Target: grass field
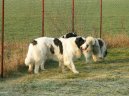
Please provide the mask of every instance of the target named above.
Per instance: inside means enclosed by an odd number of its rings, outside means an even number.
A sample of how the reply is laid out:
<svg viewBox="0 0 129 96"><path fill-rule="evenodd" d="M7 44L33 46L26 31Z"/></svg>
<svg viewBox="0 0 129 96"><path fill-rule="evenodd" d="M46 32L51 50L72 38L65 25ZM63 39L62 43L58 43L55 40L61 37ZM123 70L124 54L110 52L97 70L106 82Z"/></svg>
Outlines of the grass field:
<svg viewBox="0 0 129 96"><path fill-rule="evenodd" d="M20 67L18 71L12 72L9 76L5 78L0 80L0 96L51 96L100 96L128 96L129 92L129 84L128 86L129 80L129 52L128 48L114 48L108 50L108 56L106 57L104 62L93 63L91 64L86 64L84 63L85 61L83 57L78 60L75 61L76 67L80 72L78 75L73 74L69 69L66 73L61 73L59 69L58 68L58 64L59 63L50 61L49 63L48 61L46 66L45 66L47 70L45 71L39 71L41 72L37 75L33 74L28 74L27 72L27 68L25 67Z"/></svg>
<svg viewBox="0 0 129 96"><path fill-rule="evenodd" d="M28 43L34 38L41 36L41 29L42 31L41 24L41 0L5 0L5 58L4 62L5 74L5 78L0 80L0 96L61 96L128 96L129 92L129 84L128 86L129 80L129 51L127 46L129 46L129 11L129 0L103 0L103 37L108 45L108 51L109 53L104 62L100 62L91 64L84 64L85 61L83 57L76 61L75 62L77 69L81 72L77 76L69 71L65 74L61 73L58 67L58 63L53 61L48 61L46 67L47 71L41 71L39 75L31 74L27 74L27 67L24 66L24 59L27 51ZM45 35L50 36L57 37L71 31L71 0L45 0ZM75 31L80 35L84 36L91 35L97 37L99 36L99 0L75 0ZM1 26L0 31L1 33ZM1 7L1 1L0 4ZM0 12L1 15L1 9ZM1 23L1 17L0 20Z"/></svg>
<svg viewBox="0 0 129 96"><path fill-rule="evenodd" d="M41 19L42 13L41 15L42 9L41 4L41 0L6 0L5 3L5 39L7 40L11 40L15 39L18 40L24 39L29 37L31 39L36 37L41 36ZM70 32L72 28L71 27L71 0L46 0L45 3L45 35L49 36L53 36L56 37L62 35L67 32ZM124 34L129 34L129 11L128 13L129 5L129 1L127 0L103 0L103 34L110 34L114 35L119 33ZM78 1L80 0L75 0L75 31L80 34L83 35L91 35L98 36L99 32L99 12L100 14L99 7L99 0L84 0ZM1 15L1 11L0 9L0 13ZM1 6L1 1L0 4ZM0 20L1 22L1 17Z"/></svg>

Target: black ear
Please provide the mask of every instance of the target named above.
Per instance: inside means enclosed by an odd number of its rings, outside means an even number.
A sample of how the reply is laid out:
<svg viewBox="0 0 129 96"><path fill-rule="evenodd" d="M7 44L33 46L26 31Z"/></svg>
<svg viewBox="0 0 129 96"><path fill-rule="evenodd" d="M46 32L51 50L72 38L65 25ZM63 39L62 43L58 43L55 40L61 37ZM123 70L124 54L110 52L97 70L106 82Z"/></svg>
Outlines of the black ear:
<svg viewBox="0 0 129 96"><path fill-rule="evenodd" d="M54 44L57 46L59 46L60 42L60 40L56 38L54 38Z"/></svg>
<svg viewBox="0 0 129 96"><path fill-rule="evenodd" d="M62 43L59 39L55 38L54 40L54 44L57 46L59 46L60 52L62 55L63 53L63 48Z"/></svg>
<svg viewBox="0 0 129 96"><path fill-rule="evenodd" d="M77 37L75 41L76 44L79 49L81 45L84 44L85 40L81 37Z"/></svg>
<svg viewBox="0 0 129 96"><path fill-rule="evenodd" d="M51 44L50 49L50 51L53 55L54 53L54 48Z"/></svg>
<svg viewBox="0 0 129 96"><path fill-rule="evenodd" d="M94 55L98 54L98 50L99 46L97 46L97 41L95 39L95 44L93 46L93 53Z"/></svg>
<svg viewBox="0 0 129 96"><path fill-rule="evenodd" d="M102 41L103 40L97 39L99 43L100 48L102 48L103 44L104 45Z"/></svg>
<svg viewBox="0 0 129 96"><path fill-rule="evenodd" d="M34 45L38 44L37 43L36 39L35 41L34 39L31 43Z"/></svg>

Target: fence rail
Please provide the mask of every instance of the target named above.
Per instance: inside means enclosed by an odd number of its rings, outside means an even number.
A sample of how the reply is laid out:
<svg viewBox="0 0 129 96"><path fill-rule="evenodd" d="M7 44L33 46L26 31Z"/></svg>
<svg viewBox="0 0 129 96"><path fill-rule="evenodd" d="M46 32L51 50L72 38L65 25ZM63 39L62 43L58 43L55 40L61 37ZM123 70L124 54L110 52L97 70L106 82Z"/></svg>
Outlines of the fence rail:
<svg viewBox="0 0 129 96"><path fill-rule="evenodd" d="M6 72L12 68L12 70L17 70L17 69L19 65L24 63L24 59L27 51L28 43L30 41L34 38L41 36L48 36L57 37L69 32L73 31L80 35L85 36L92 35L92 36L104 38L107 43L109 47L121 47L128 46L129 41L128 37L129 33L129 12L128 14L129 8L129 4L128 0L116 0L115 2L112 0L0 0L0 4L2 10L0 11L1 17L0 21L2 21L1 26L2 26L0 30L1 32L1 37L0 35L1 43L1 47L0 51L1 63L0 69L1 73L0 73L2 78ZM18 53L21 56L17 56ZM10 66L10 65L10 64L14 66Z"/></svg>

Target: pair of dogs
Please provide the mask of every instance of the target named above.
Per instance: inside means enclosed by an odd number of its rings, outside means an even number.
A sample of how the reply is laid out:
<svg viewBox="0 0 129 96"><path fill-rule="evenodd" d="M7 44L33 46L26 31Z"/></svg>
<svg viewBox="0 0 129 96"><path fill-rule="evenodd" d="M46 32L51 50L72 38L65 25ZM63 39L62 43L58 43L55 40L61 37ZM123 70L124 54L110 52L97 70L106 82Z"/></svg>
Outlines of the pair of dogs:
<svg viewBox="0 0 129 96"><path fill-rule="evenodd" d="M63 73L65 70L65 66L69 69L74 73L76 74L80 72L78 71L77 71L73 61L76 58L80 58L82 54L83 54L86 60L86 63L89 63L92 58L95 62L101 60L99 59L104 59L104 58L107 54L107 50L105 42L101 39L100 38L96 38L90 37L90 36L86 38L79 36L78 37L76 33L71 32L69 33L68 33L59 38L43 37L38 38L33 40L29 45L28 51L27 55L25 59L25 64L30 67L29 68L28 71L31 72L33 71L33 66L35 66L34 71L34 73L38 73L39 72L39 68L41 68L41 70L45 70L44 65L46 60L51 59L58 61L59 61L59 65L61 68Z"/></svg>

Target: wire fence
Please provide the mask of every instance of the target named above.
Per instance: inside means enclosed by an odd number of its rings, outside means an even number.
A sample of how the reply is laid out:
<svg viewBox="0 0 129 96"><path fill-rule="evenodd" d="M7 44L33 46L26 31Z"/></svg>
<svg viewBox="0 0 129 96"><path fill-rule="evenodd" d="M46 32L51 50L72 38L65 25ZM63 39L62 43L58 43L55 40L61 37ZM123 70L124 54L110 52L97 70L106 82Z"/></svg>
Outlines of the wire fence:
<svg viewBox="0 0 129 96"><path fill-rule="evenodd" d="M4 71L5 74L10 72L11 71L18 70L19 67L23 66L24 62L24 60L27 50L28 45L31 40L38 37L42 36L42 13L43 11L42 0L5 0L5 11L4 38ZM108 44L109 47L125 47L129 46L129 11L129 1L127 0L102 0L103 2L103 15L102 32L102 36ZM72 4L73 4L72 0L44 0L44 35L47 36L54 37L58 37L65 34L66 33L73 31L73 27L72 22L73 18L72 13ZM79 35L85 36L91 35L95 37L99 37L100 35L100 0L74 0L74 31ZM0 5L2 8L2 0L0 0ZM2 28L0 28L0 32L2 32ZM2 12L0 9L0 14L2 14ZM1 34L0 36L0 40L2 38ZM1 53L0 52L0 57L2 57ZM0 23L2 20L0 17ZM2 27L1 22L0 24ZM0 50L1 52L1 47Z"/></svg>

